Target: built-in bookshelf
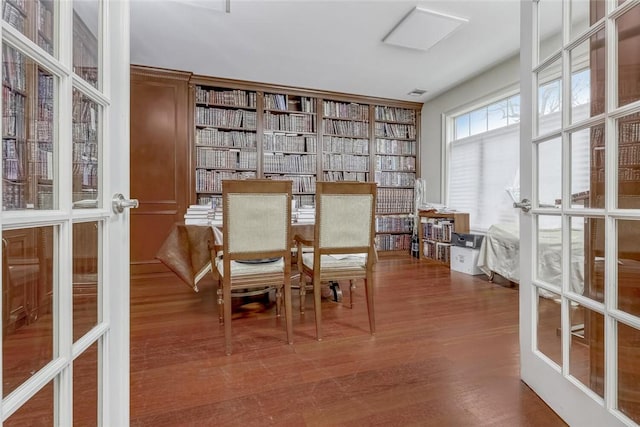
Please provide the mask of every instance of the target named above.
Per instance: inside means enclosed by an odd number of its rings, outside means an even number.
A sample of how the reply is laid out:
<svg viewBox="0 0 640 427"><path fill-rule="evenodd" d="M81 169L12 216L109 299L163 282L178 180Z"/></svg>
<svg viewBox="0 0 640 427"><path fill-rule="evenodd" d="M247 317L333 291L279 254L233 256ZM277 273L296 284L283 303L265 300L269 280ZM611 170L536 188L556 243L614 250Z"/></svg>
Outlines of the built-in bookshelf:
<svg viewBox="0 0 640 427"><path fill-rule="evenodd" d="M370 109L369 105L358 103L323 100L322 168L323 181L353 181L366 182L370 180L370 161L369 157L370 147Z"/></svg>
<svg viewBox="0 0 640 427"><path fill-rule="evenodd" d="M450 253L452 233L469 233L469 217L468 213L448 212L419 211L418 215L419 223L418 231L419 241L420 258L439 262L448 265L450 264Z"/></svg>
<svg viewBox="0 0 640 427"><path fill-rule="evenodd" d="M266 179L285 180L292 180L293 198L296 202L296 206L307 206L314 205L315 186L317 178L317 121L316 117L317 99L312 97L281 93L272 93L266 92L263 99L262 170L262 174Z"/></svg>
<svg viewBox="0 0 640 427"><path fill-rule="evenodd" d="M195 89L195 141L194 145L195 169L195 187L197 204L221 204L222 179L244 179L257 177L257 94L253 91L198 85Z"/></svg>
<svg viewBox="0 0 640 427"><path fill-rule="evenodd" d="M378 196L377 223L385 225L376 229L379 233L377 237L379 249L402 250L409 250L414 226L413 222L414 202L414 187L416 176L417 135L416 116L416 110L396 107L376 105L374 109L375 119L374 135L375 139L375 180L378 184Z"/></svg>
<svg viewBox="0 0 640 427"><path fill-rule="evenodd" d="M385 105L379 99L344 95L303 89L288 88L195 75L192 80L193 130L192 168L196 199L191 202L201 205L221 204L221 183L223 179L261 178L292 181L294 198L297 208L315 206L316 181L344 181L377 182L379 187L376 214L377 250L409 250L414 227L413 187L417 172L419 104L395 101Z"/></svg>

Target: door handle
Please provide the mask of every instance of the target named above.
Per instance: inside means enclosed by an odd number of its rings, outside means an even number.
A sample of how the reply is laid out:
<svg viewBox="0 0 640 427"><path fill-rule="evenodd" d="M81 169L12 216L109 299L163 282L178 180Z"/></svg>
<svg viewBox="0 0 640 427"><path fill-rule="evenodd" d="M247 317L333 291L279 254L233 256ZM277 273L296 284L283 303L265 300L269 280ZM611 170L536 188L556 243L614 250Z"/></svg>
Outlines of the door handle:
<svg viewBox="0 0 640 427"><path fill-rule="evenodd" d="M139 204L138 199L127 199L120 193L116 193L112 200L112 206L114 213L118 214L123 212L125 208L138 208Z"/></svg>
<svg viewBox="0 0 640 427"><path fill-rule="evenodd" d="M525 198L520 202L514 202L513 205L514 208L520 208L523 212L528 213L531 209L531 201Z"/></svg>

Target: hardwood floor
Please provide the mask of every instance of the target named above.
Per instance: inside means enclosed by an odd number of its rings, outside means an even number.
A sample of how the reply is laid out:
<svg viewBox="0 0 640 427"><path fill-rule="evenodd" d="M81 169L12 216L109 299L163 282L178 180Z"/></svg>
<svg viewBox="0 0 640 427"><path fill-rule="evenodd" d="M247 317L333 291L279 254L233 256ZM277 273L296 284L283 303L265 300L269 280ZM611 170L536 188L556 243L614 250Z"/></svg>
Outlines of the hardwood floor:
<svg viewBox="0 0 640 427"><path fill-rule="evenodd" d="M408 257L381 258L376 270L376 337L370 337L362 283L358 283L353 310L329 300L323 301L324 341L316 342L311 294L307 296L306 315L300 315L297 294L294 290L294 345L287 345L283 319L275 319L274 309L255 310L257 303L235 309L233 328L233 355L225 357L223 331L218 322L214 281L208 278L196 294L173 276L135 280L131 284L131 426L296 425L547 426L566 425L519 378L518 319L518 288L503 287L480 277L469 276Z"/></svg>

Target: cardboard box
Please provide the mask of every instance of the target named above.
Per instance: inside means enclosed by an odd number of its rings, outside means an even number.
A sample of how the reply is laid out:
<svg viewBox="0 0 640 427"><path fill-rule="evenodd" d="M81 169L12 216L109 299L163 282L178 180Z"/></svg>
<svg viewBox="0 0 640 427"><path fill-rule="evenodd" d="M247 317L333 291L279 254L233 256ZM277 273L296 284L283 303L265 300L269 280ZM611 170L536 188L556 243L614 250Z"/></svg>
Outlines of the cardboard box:
<svg viewBox="0 0 640 427"><path fill-rule="evenodd" d="M475 249L458 246L451 246L451 257L450 266L451 270L471 275L480 275L484 273L477 267L477 265L479 254L479 249Z"/></svg>

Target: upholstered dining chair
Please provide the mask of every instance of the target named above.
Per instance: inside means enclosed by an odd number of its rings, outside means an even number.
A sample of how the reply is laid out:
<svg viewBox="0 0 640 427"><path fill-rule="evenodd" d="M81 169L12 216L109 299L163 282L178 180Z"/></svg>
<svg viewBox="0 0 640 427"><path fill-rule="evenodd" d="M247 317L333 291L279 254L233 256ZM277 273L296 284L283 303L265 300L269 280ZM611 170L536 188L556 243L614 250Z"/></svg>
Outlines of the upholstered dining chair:
<svg viewBox="0 0 640 427"><path fill-rule="evenodd" d="M271 287L275 287L278 301L284 292L285 319L288 344L292 344L291 271L291 238L290 234L292 181L250 179L248 180L222 180L223 200L223 248L221 256L217 256L212 248L212 258L217 270L222 292L222 304L226 354L231 354L232 349L231 334L231 290Z"/></svg>
<svg viewBox="0 0 640 427"><path fill-rule="evenodd" d="M298 268L300 275L301 304L303 304L307 278L311 279L313 287L316 334L318 340L322 340L321 301L321 282L349 281L350 301L353 301L353 291L356 280L364 279L370 332L375 333L373 269L376 259L374 240L375 236L376 183L346 182L316 182L316 216L313 242L298 235L294 236L298 249ZM313 252L303 252L303 246L313 246Z"/></svg>

